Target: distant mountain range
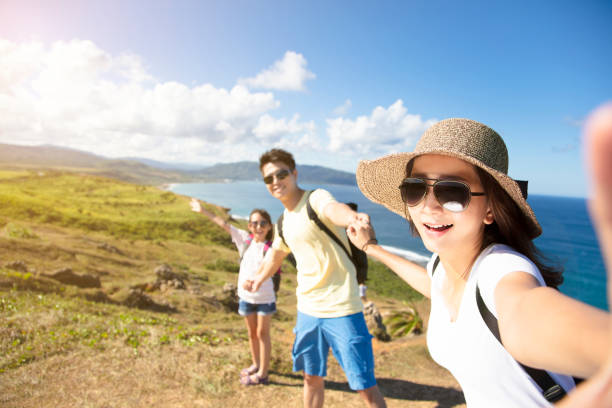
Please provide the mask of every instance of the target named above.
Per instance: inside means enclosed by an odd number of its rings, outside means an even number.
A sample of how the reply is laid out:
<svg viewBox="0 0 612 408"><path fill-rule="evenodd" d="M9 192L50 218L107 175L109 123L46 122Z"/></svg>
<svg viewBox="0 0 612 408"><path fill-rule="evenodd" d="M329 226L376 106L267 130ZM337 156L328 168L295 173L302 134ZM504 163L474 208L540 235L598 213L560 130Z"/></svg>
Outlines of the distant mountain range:
<svg viewBox="0 0 612 408"><path fill-rule="evenodd" d="M90 153L74 149L49 145L35 146L24 146L4 144L0 144L0 168L11 169L53 170L79 172L109 177L131 182L145 184L160 184L185 181L191 181L190 177L180 172L156 168L133 160L111 159Z"/></svg>
<svg viewBox="0 0 612 408"><path fill-rule="evenodd" d="M225 180L259 180L261 176L258 163L247 161L217 164L208 167L191 164L175 164L141 158L133 158L111 159L79 150L50 145L36 146L25 146L5 144L0 144L0 168L9 169L49 169L82 172L115 178L127 181L145 184L159 184L181 182L211 182ZM320 166L304 165L298 165L299 180L303 183L338 184L346 184L355 185L355 174Z"/></svg>
<svg viewBox="0 0 612 408"><path fill-rule="evenodd" d="M261 175L258 162L242 161L241 162L217 164L212 166L193 171L185 172L196 178L211 179L252 180L261 180ZM336 184L347 184L356 185L355 174L319 166L307 165L298 165L297 168L300 182L307 183Z"/></svg>

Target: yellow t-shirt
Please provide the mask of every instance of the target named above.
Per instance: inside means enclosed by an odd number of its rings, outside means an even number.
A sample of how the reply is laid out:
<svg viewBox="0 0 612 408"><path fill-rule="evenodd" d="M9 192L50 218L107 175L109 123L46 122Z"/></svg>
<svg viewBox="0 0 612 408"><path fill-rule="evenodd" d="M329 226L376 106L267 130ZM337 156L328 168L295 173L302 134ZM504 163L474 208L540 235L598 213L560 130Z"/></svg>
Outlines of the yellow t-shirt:
<svg viewBox="0 0 612 408"><path fill-rule="evenodd" d="M335 242L308 217L306 199L308 193L306 191L298 204L292 211L284 210L282 229L285 241L276 233L272 246L275 249L293 253L297 263L297 307L300 312L320 318L341 317L363 311L363 305L359 296L355 267L342 248ZM317 189L310 194L310 203L322 222L339 237L348 249L348 239L344 229L335 225L324 215L323 210L326 205L336 201L327 190Z"/></svg>

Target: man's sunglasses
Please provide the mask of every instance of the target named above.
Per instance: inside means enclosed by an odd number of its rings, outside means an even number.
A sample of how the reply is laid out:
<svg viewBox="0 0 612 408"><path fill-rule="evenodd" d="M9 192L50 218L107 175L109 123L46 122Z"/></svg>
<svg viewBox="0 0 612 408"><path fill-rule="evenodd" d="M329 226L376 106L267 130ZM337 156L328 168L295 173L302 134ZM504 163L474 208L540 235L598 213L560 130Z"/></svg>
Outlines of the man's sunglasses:
<svg viewBox="0 0 612 408"><path fill-rule="evenodd" d="M260 221L251 221L249 222L249 226L256 227L259 225L262 229L263 228L269 225L269 222L266 220L262 220Z"/></svg>
<svg viewBox="0 0 612 408"><path fill-rule="evenodd" d="M425 198L429 186L432 187L435 198L444 209L453 212L461 212L465 210L469 204L472 196L484 196L485 192L472 192L466 183L459 181L409 177L404 179L399 187L402 199L405 204L411 207L417 205ZM433 184L427 184L428 181L433 181Z"/></svg>
<svg viewBox="0 0 612 408"><path fill-rule="evenodd" d="M263 180L265 184L272 184L274 181L275 176L277 180L282 180L286 178L290 173L290 171L286 169L284 169L272 174L264 177Z"/></svg>

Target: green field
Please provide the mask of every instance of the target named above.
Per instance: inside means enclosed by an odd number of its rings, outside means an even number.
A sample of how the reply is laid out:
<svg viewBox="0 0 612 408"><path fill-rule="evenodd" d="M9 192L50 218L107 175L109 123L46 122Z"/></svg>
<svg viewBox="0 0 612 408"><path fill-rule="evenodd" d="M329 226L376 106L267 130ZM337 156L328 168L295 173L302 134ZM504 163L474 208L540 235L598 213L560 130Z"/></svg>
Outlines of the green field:
<svg viewBox="0 0 612 408"><path fill-rule="evenodd" d="M214 406L228 400L236 406L249 406L250 393L238 384L236 373L249 364L248 341L244 324L223 285L236 282L239 257L226 232L204 217L189 210L189 198L150 186L138 185L96 176L60 171L0 171L0 405L10 407L69 406ZM299 403L301 399L301 376L292 372L290 355L295 307L295 270L286 264L272 332L273 344L272 380L289 386L272 386L256 392L267 394L278 388L268 399L273 407L287 400ZM383 312L424 307L421 298L382 264L371 263L368 295ZM422 363L433 380L445 374L430 363L422 340L405 349L402 356ZM99 287L84 288L55 280L51 274L68 268L77 275L86 275L99 280ZM358 397L340 385L336 393L330 393L329 406L342 406ZM155 269L165 263L183 286L174 288L170 281L160 284ZM336 363L330 362L330 378L343 384L343 376ZM397 357L381 355L378 364L388 358L390 367L395 367ZM208 204L206 208L228 218L224 209ZM399 340L394 340L379 347L399 347ZM455 395L454 383L450 380L449 396Z"/></svg>

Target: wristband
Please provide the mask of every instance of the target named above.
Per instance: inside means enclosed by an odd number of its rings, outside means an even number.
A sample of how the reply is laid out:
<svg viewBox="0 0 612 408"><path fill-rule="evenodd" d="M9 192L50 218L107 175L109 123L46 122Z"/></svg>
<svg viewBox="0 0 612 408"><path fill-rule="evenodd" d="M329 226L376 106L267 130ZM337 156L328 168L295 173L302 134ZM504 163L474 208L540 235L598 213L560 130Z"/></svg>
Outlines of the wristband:
<svg viewBox="0 0 612 408"><path fill-rule="evenodd" d="M378 244L378 242L376 238L371 238L363 245L362 250L364 252L366 252L368 244L369 245L373 245Z"/></svg>

